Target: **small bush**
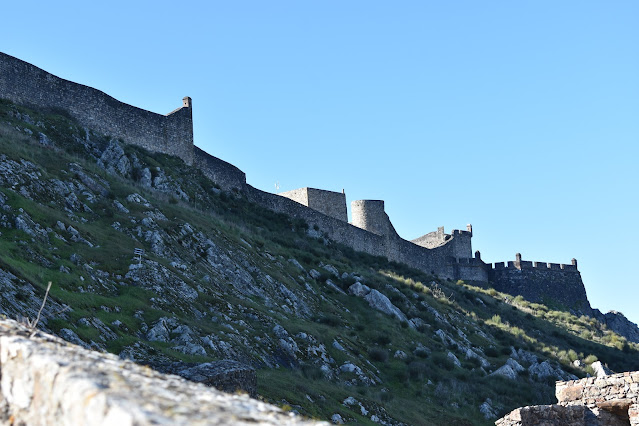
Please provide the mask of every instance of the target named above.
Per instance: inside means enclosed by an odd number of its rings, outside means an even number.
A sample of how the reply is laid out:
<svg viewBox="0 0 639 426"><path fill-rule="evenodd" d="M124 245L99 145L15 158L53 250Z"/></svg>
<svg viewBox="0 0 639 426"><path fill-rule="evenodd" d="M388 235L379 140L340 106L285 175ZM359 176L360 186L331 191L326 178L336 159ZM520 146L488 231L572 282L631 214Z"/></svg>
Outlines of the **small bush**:
<svg viewBox="0 0 639 426"><path fill-rule="evenodd" d="M305 364L300 367L301 371L305 378L313 380L318 380L323 379L324 376L322 370L318 367L314 365Z"/></svg>
<svg viewBox="0 0 639 426"><path fill-rule="evenodd" d="M428 367L426 363L417 361L412 361L408 366L408 374L411 380L423 380L426 376L428 371Z"/></svg>
<svg viewBox="0 0 639 426"><path fill-rule="evenodd" d="M589 365L597 361L598 361L598 357L592 354L590 354L584 359L584 363Z"/></svg>
<svg viewBox="0 0 639 426"><path fill-rule="evenodd" d="M449 371L453 370L455 366L453 361L445 354L442 353L438 353L433 355L432 359L434 364L443 369Z"/></svg>
<svg viewBox="0 0 639 426"><path fill-rule="evenodd" d="M487 347L484 351L485 355L489 357L497 357L499 356L499 352L496 348L491 346L492 347Z"/></svg>
<svg viewBox="0 0 639 426"><path fill-rule="evenodd" d="M334 315L324 315L316 318L316 322L327 325L333 327L338 327L342 325L342 323L341 319L340 319Z"/></svg>
<svg viewBox="0 0 639 426"><path fill-rule="evenodd" d="M388 351L380 348L370 348L368 351L369 358L373 361L378 362L385 362L387 361L389 356Z"/></svg>
<svg viewBox="0 0 639 426"><path fill-rule="evenodd" d="M373 340L373 342L381 346L385 346L391 343L391 340L389 336L385 334L378 334Z"/></svg>
<svg viewBox="0 0 639 426"><path fill-rule="evenodd" d="M421 348L417 348L414 352L415 355L420 358L427 358L429 355L429 353L427 349L423 348L419 347Z"/></svg>

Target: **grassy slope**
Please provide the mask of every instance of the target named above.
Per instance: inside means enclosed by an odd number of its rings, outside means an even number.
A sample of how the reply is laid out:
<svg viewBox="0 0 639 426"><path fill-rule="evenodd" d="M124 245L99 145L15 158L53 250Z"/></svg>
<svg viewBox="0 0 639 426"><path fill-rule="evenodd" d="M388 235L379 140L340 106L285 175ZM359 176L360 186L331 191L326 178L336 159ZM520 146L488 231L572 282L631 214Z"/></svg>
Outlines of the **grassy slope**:
<svg viewBox="0 0 639 426"><path fill-rule="evenodd" d="M305 236L305 224L259 208L240 199L204 189L212 186L196 171L187 171L178 160L129 147L143 161L182 177L191 202L185 203L168 195L143 189L136 182L108 174L89 159L74 139L85 133L60 112L38 112L19 108L42 126L30 125L7 113L19 109L7 103L0 103L0 153L14 160L26 159L38 165L44 178L68 179L68 163L75 162L109 182L110 193L91 206L92 212L76 214L87 220L74 222L73 227L100 245L92 248L51 238L51 245L41 244L19 230L2 228L0 239L0 267L35 285L43 292L47 281L53 281L52 297L73 309L47 321L53 331L71 327L85 341L98 339L97 329L76 323L80 318L99 317L106 325L117 319L126 327L112 328L119 338L108 343L108 350L116 353L140 339L136 334L143 321L149 324L163 316L177 316L183 323L196 325L208 334L223 331L223 324L199 322L184 309L158 309L151 301L154 291L129 285L88 289L90 275L70 262L70 255L80 252L85 261L113 275L126 275L134 247L143 247L150 253L149 244L124 237L110 226L115 221L127 222L131 215L141 220L144 216L132 206L128 216L112 208L112 199L125 203L126 195L139 192L171 220L163 226L170 230L185 222L217 237L217 243L249 254L269 274L290 288L302 285L293 278L300 273L288 262L265 262L264 252L278 259L296 258L308 271L323 262L364 277L366 284L387 294L398 307L409 311L412 301L423 300L450 321L451 326L440 323L425 309L413 313L428 324L417 331L369 308L364 300L342 294L323 285L326 275L308 284L326 299L316 299L312 319L299 318L263 305L261 300L240 300L215 292L201 292L194 306L203 311L213 306L224 312L225 303L242 304L263 316L273 317L293 335L300 331L318 336L338 365L351 358L370 358L384 384L375 386L351 386L343 381L326 380L316 365L301 363L295 368L259 369L259 393L271 402L286 404L307 415L327 419L333 412L362 423L371 422L356 409L340 404L347 397L352 396L368 405L382 405L393 418L411 424L491 424L482 419L477 408L489 396L503 413L518 406L552 402L555 382L538 382L524 375L516 387L507 379L486 376L477 363L457 355L463 363L461 368L455 367L445 356L455 348L446 346L433 332L441 327L455 337L461 328L474 346L482 349L495 369L509 358L511 346L534 352L542 359L557 360L567 370L582 377L586 372L569 366L574 359L599 358L616 371L639 370L637 348L588 317L577 318L567 313L462 282L441 281L415 270ZM69 216L54 203L27 200L16 188L0 187L12 207L24 209L37 223L54 228L58 220L69 223ZM207 361L209 357L187 356L171 350L166 342L145 342L159 354L187 361ZM45 149L36 144L37 137L24 134L27 128L36 134L43 129L59 148ZM170 260L149 254L150 258L171 269ZM348 354L332 347L334 339L350 349ZM269 333L271 329L254 324L251 333ZM405 361L392 357L397 349L409 354ZM351 278L333 281L345 289L352 283ZM40 255L53 265L46 267L36 260ZM194 274L194 285L208 286ZM430 349L430 353L414 350L420 344ZM70 275L59 271L60 265L71 269ZM488 339L475 332L475 326L487 334ZM395 287L400 293L388 293L388 285ZM216 286L225 286L218 276Z"/></svg>

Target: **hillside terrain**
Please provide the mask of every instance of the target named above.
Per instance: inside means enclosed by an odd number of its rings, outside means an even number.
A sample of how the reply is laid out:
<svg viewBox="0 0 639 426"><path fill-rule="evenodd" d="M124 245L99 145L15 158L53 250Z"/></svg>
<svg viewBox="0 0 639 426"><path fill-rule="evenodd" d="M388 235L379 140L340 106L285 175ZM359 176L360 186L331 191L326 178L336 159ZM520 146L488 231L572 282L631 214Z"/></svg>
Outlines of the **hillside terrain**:
<svg viewBox="0 0 639 426"><path fill-rule="evenodd" d="M480 284L446 280L332 242L317 228L250 203L238 192L223 191L196 169L176 157L150 152L83 127L62 110L34 110L0 100L0 312L9 318L33 319L37 316L48 281L53 284L40 321L41 328L84 347L109 353L163 370L182 362L191 365L229 358L257 369L259 398L312 418L367 424L488 424L519 406L554 403L554 381L582 378L604 365L616 372L639 370L639 346L611 330L599 320L496 291Z"/></svg>

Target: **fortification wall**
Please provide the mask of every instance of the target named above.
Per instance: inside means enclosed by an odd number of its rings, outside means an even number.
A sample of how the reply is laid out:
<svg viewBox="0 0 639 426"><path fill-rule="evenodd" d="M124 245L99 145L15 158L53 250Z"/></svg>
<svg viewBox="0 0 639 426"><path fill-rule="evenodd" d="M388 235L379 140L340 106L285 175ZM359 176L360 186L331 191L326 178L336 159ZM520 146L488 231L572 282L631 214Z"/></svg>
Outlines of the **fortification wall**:
<svg viewBox="0 0 639 426"><path fill-rule="evenodd" d="M554 304L558 303L587 315L591 315L592 311L586 293L581 276L577 268L577 262L573 258L573 264L559 264L540 262L523 261L518 253L515 261L495 263L489 275L495 289L513 295L520 295L529 301Z"/></svg>
<svg viewBox="0 0 639 426"><path fill-rule="evenodd" d="M215 157L209 154L197 147L194 147L194 158L193 165L198 168L210 179L217 184L223 189L228 191L235 190L242 191L246 184L246 178L245 173L233 165Z"/></svg>
<svg viewBox="0 0 639 426"><path fill-rule="evenodd" d="M382 237L351 225L345 221L339 220L303 205L291 199L257 189L247 184L245 190L245 194L248 200L274 211L305 220L311 227L316 226L331 239L335 241L351 247L355 250L378 256L387 256L386 240Z"/></svg>
<svg viewBox="0 0 639 426"><path fill-rule="evenodd" d="M453 245L449 244L433 249L428 249L414 244L401 238L396 232L385 212L377 208L384 203L373 203L377 212L375 227L386 231L384 235L371 232L307 207L291 199L259 190L247 184L244 192L248 200L256 203L271 210L304 220L311 226L316 226L332 240L350 247L356 250L376 256L384 256L390 260L402 263L428 273L436 274L444 278L458 279L469 279L487 281L488 277L483 268L483 264L473 263L460 268L450 264L454 251ZM463 274L472 270L472 275L466 278Z"/></svg>
<svg viewBox="0 0 639 426"><path fill-rule="evenodd" d="M385 212L384 201L380 200L356 200L351 203L352 224L357 227L379 235L385 236L391 234L390 229L392 226L388 217Z"/></svg>
<svg viewBox="0 0 639 426"><path fill-rule="evenodd" d="M290 199L336 219L346 222L348 221L345 193L336 192L306 187L280 193L278 195Z"/></svg>
<svg viewBox="0 0 639 426"><path fill-rule="evenodd" d="M159 152L180 157L188 164L193 164L193 131L191 98L183 98L183 106L166 115L157 114L121 102L96 89L57 77L35 66L0 52L0 97L19 104L43 108L57 108L66 110L83 125L94 130L123 140L128 143L140 146L151 151Z"/></svg>
<svg viewBox="0 0 639 426"><path fill-rule="evenodd" d="M451 237L449 234L445 234L444 227L438 227L437 231L433 231L410 241L420 246L428 248L432 248L437 247L445 243Z"/></svg>

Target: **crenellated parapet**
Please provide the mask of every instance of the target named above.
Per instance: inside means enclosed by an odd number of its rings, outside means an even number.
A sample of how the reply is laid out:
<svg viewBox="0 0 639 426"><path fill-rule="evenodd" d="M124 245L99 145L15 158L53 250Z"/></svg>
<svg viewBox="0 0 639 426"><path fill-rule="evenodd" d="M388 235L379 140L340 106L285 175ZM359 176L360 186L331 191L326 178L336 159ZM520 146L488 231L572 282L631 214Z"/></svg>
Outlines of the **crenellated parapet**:
<svg viewBox="0 0 639 426"><path fill-rule="evenodd" d="M558 271L569 271L578 272L577 265L577 260L573 258L570 264L563 264L532 261L525 261L521 259L521 254L517 253L514 261L502 262L495 262L492 267L494 270L501 270L509 268L512 268L520 270L525 269L530 269Z"/></svg>
<svg viewBox="0 0 639 426"><path fill-rule="evenodd" d="M517 253L514 261L494 263L489 270L489 277L495 289L514 295L520 295L530 301L554 304L559 304L584 314L591 315L592 312L580 274L577 268L577 260L573 258L570 264L562 264L523 260L521 254Z"/></svg>

